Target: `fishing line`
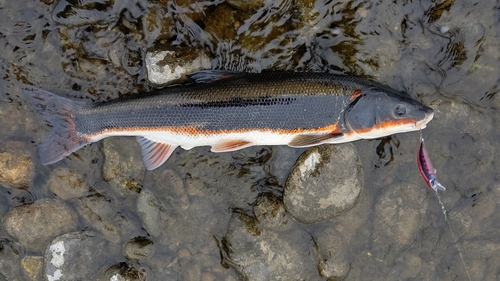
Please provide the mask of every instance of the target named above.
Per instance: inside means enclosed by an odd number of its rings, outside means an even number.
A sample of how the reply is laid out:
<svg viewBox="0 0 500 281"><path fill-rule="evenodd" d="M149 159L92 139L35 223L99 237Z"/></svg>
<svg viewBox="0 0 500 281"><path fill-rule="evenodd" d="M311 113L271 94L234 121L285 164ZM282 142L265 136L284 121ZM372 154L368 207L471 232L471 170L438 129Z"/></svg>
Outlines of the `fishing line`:
<svg viewBox="0 0 500 281"><path fill-rule="evenodd" d="M444 216L446 222L448 226L450 231L456 247L459 253L460 258L468 277L468 280L471 281L471 278L463 257L462 252L459 246L457 237L454 232L448 219L446 210L439 194L438 190L444 191L445 189L437 180L435 175L436 171L431 164L430 159L424 145L424 139L422 135L422 130L420 130L420 141L421 143L419 151L417 160L422 177L426 180L429 187L434 190Z"/></svg>
<svg viewBox="0 0 500 281"><path fill-rule="evenodd" d="M468 277L468 280L470 281L472 280L470 276L469 272L466 265L460 248L458 243L458 239L456 237L454 232L448 219L446 210L439 194L437 189L434 189L435 192L438 200L441 206L442 211L444 215L445 220L447 223L456 247L459 253L460 258Z"/></svg>

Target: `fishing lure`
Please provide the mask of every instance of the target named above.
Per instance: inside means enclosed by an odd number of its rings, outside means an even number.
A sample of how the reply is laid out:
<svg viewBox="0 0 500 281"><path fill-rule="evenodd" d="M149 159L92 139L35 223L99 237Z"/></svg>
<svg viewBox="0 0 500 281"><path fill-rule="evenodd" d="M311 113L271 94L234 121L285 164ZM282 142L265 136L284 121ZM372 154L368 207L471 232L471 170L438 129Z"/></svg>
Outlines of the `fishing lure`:
<svg viewBox="0 0 500 281"><path fill-rule="evenodd" d="M418 153L417 160L419 171L429 187L435 191L439 190L444 191L447 189L437 181L436 174L436 170L434 169L429 157L428 153L425 147L423 138L421 135L420 139L421 141Z"/></svg>

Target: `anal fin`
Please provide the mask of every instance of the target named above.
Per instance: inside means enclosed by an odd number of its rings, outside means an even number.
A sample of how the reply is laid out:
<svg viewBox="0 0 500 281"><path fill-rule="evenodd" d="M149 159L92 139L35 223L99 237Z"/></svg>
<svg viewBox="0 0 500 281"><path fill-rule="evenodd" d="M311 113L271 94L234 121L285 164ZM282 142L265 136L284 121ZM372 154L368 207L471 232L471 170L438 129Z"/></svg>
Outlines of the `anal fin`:
<svg viewBox="0 0 500 281"><path fill-rule="evenodd" d="M307 134L299 135L297 136L288 143L288 146L293 147L307 147L321 144L326 143L330 140L331 140L342 137L344 133L336 132L330 132L332 133L318 134Z"/></svg>
<svg viewBox="0 0 500 281"><path fill-rule="evenodd" d="M169 145L171 144L157 142L153 141L141 136L137 136L137 140L141 147L142 151L143 161L145 165L147 170L154 170L165 162L171 155L177 146Z"/></svg>
<svg viewBox="0 0 500 281"><path fill-rule="evenodd" d="M226 140L220 142L213 146L212 145L211 151L214 152L226 152L233 151L245 148L254 145L251 142L243 140Z"/></svg>

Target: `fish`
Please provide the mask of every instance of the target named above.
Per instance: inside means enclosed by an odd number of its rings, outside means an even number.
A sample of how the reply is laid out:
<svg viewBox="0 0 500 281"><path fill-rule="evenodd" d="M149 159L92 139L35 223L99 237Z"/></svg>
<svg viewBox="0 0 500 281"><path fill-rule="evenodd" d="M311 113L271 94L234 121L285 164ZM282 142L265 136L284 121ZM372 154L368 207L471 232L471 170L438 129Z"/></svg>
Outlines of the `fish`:
<svg viewBox="0 0 500 281"><path fill-rule="evenodd" d="M370 80L346 75L311 72L273 72L251 73L216 70L204 70L189 75L190 82L102 102L88 102L66 98L32 86L25 86L21 92L27 102L52 126L52 130L39 146L40 161L45 165L55 163L86 145L111 136L135 136L142 149L143 162L148 170L153 170L163 164L178 146L186 150L200 146L211 146L211 152L224 152L233 151L256 145L287 145L291 147L307 147L324 144L344 143L362 139L373 139L393 134L421 130L433 117L433 110L404 93Z"/></svg>
<svg viewBox="0 0 500 281"><path fill-rule="evenodd" d="M436 171L433 166L425 146L423 136L419 139L421 140L420 145L418 152L417 161L419 170L423 178L428 186L435 191L439 190L444 191L447 189L437 181L436 175Z"/></svg>

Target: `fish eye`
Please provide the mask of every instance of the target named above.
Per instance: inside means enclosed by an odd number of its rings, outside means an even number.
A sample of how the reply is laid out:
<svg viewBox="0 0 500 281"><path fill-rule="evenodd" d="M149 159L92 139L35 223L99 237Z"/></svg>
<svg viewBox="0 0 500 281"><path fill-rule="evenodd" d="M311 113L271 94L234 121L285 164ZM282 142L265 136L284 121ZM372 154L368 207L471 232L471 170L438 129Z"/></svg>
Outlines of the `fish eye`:
<svg viewBox="0 0 500 281"><path fill-rule="evenodd" d="M407 110L405 106L399 104L395 107L394 112L395 116L401 117L405 115Z"/></svg>

